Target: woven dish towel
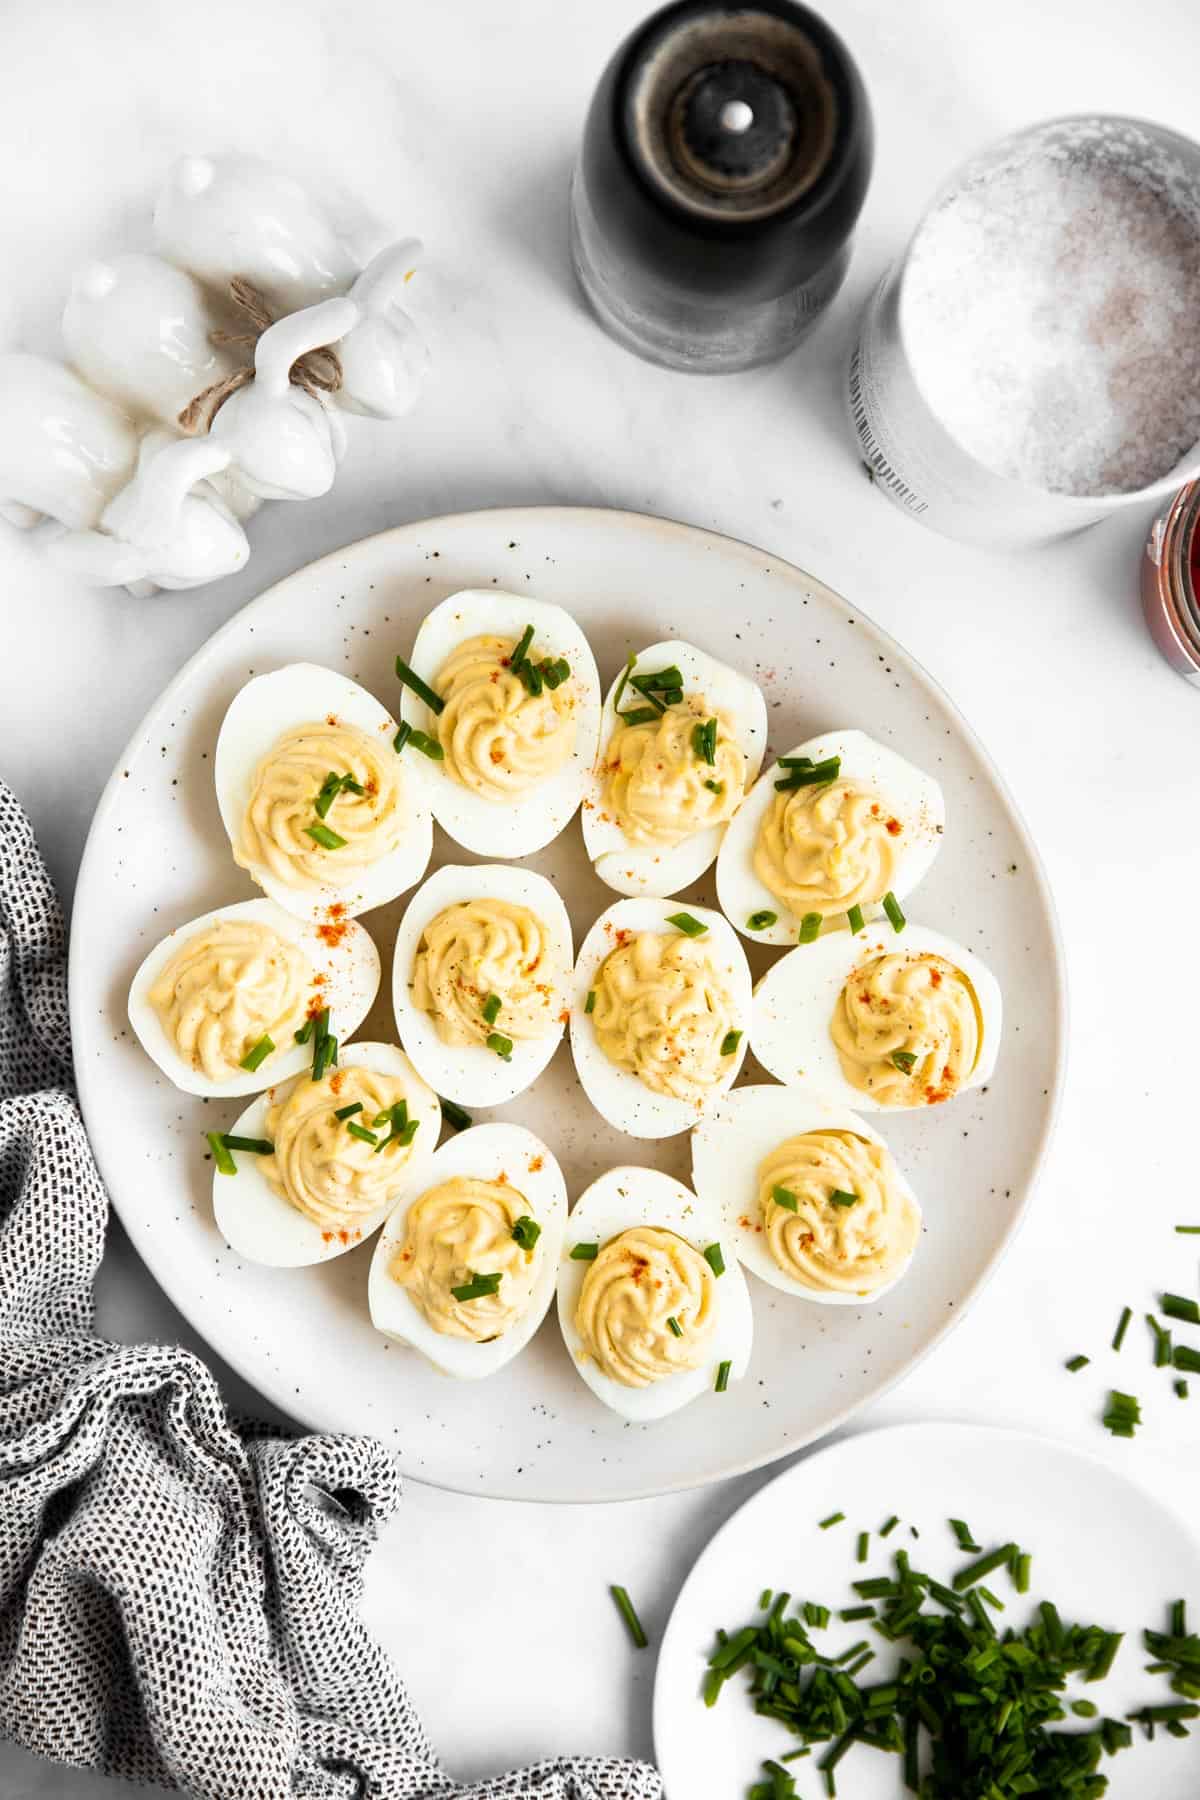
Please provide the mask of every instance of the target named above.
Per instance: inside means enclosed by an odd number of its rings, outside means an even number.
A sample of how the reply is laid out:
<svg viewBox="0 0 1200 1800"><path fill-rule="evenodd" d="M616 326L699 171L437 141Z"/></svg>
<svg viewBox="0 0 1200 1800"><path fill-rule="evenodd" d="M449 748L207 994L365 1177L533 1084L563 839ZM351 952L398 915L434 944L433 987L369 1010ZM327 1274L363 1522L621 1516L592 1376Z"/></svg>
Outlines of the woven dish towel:
<svg viewBox="0 0 1200 1800"><path fill-rule="evenodd" d="M286 1796L406 1800L445 1795L471 1800L662 1800L659 1778L642 1764L596 1759L553 1760L470 1788L458 1787L435 1756L390 1660L364 1629L358 1611L366 1555L400 1496L394 1464L376 1441L324 1436L290 1439L234 1429L207 1366L177 1346L105 1343L92 1330L92 1287L104 1245L107 1203L73 1095L61 912L22 810L0 782L0 1733L47 1757L214 1800L279 1800Z"/></svg>

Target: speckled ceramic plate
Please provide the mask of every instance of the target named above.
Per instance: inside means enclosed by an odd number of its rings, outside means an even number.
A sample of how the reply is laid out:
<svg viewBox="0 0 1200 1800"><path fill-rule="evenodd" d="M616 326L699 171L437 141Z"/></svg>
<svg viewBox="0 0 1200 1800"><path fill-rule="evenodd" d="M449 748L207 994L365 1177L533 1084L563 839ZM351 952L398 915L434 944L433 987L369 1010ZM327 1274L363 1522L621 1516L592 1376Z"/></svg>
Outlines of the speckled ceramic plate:
<svg viewBox="0 0 1200 1800"><path fill-rule="evenodd" d="M901 1378L962 1315L1015 1232L1048 1140L1062 1071L1065 1026L1062 961L1050 899L1033 846L989 759L944 694L895 644L820 582L755 548L678 524L601 510L536 509L477 513L399 528L333 554L279 583L233 618L178 674L136 733L102 796L83 862L74 910L70 996L81 1098L101 1169L131 1239L175 1303L223 1356L277 1405L311 1428L377 1433L415 1477L463 1491L529 1499L588 1501L634 1497L686 1487L764 1464L823 1435ZM606 681L632 646L681 635L759 679L767 695L772 753L835 726L861 725L940 778L948 805L946 844L911 913L982 953L1004 987L1007 1036L994 1080L944 1109L887 1119L886 1131L925 1206L925 1234L910 1274L882 1303L860 1309L808 1306L750 1279L756 1312L753 1362L742 1386L647 1427L629 1426L595 1400L569 1364L552 1314L528 1350L488 1383L457 1385L371 1330L366 1300L370 1244L316 1268L278 1271L247 1265L225 1246L214 1225L202 1130L230 1126L238 1109L180 1095L141 1052L125 1021L129 979L149 947L175 924L255 891L230 858L212 787L212 753L224 708L247 677L302 658L343 669L395 706L394 654L409 647L423 613L453 590L494 584L565 605L586 629ZM630 1144L595 1114L580 1091L565 1042L532 1090L480 1116L518 1119L553 1145L574 1194L610 1165L635 1159L688 1179L688 1139ZM591 874L577 821L530 865L557 881L579 941L614 895ZM402 901L364 918L388 965ZM394 1029L382 998L359 1035L390 1039ZM438 833L432 867L465 855ZM711 872L685 896L715 906ZM750 949L757 975L772 953Z"/></svg>

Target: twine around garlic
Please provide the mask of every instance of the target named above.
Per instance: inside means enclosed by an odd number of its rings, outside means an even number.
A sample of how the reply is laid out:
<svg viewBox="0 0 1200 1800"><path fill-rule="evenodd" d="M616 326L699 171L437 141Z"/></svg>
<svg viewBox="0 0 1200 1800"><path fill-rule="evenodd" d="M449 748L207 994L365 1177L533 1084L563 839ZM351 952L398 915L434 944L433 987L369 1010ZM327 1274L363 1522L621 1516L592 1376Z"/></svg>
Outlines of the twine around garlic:
<svg viewBox="0 0 1200 1800"><path fill-rule="evenodd" d="M251 361L198 393L177 416L179 427L186 435L201 435L209 430L219 409L230 396L255 379L253 352L261 336L276 320L260 290L244 278L236 277L230 283L230 297L237 310L246 317L251 329L245 332L228 332L218 328L209 334L214 347L236 348L251 351ZM289 381L315 398L336 392L342 384L341 362L333 346L324 346L305 353L291 366Z"/></svg>

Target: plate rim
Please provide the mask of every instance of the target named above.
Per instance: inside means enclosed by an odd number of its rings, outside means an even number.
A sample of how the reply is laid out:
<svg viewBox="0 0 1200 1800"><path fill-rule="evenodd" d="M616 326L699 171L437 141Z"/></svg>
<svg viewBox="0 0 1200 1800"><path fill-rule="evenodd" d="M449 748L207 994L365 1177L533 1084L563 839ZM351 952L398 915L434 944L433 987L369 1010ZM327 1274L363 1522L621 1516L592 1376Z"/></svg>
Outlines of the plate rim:
<svg viewBox="0 0 1200 1800"><path fill-rule="evenodd" d="M548 519L568 527L572 520L619 531L655 530L761 559L826 596L871 631L905 669L914 672L936 698L986 770L1029 865L1052 945L1054 1064L1047 1109L1033 1145L1031 1169L1016 1210L990 1260L922 1346L864 1400L844 1404L819 1432L797 1434L775 1449L724 1463L716 1472L642 1486L618 1495L563 1495L532 1490L488 1492L420 1472L407 1477L428 1486L494 1500L562 1505L618 1505L704 1488L770 1466L837 1433L862 1410L889 1395L931 1355L963 1321L1007 1257L1027 1219L1061 1115L1069 1052L1069 1012L1065 942L1043 858L1005 779L985 745L943 685L865 610L788 558L726 533L672 518L621 508L562 505L497 505L409 521L340 545L288 572L247 601L201 643L149 705L120 752L101 792L87 833L74 888L68 951L68 1013L73 1049L86 1033L74 955L81 914L79 900L90 880L92 861L100 863L107 819L122 789L123 771L149 741L152 724L220 648L291 581L343 559L364 546L411 539L434 530L458 530L501 518L532 532ZM287 1419L304 1431L328 1429L308 1422L283 1395L284 1382L270 1383L238 1351L215 1344L204 1322L190 1312L164 1280L125 1217L95 1144L92 1151L111 1205L146 1271L214 1354ZM74 1057L76 1089L86 1130L94 1097L92 1060Z"/></svg>

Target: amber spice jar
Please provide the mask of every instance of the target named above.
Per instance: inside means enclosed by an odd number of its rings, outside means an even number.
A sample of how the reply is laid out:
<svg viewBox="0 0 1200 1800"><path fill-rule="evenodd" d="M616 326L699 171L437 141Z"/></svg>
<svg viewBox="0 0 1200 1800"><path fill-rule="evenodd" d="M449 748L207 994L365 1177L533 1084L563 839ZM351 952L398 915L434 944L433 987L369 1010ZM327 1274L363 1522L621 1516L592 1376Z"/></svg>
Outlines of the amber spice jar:
<svg viewBox="0 0 1200 1800"><path fill-rule="evenodd" d="M1200 686L1200 480L1188 483L1176 495L1167 512L1155 520L1146 543L1141 566L1141 594L1145 618L1154 641L1169 664L1188 680Z"/></svg>

